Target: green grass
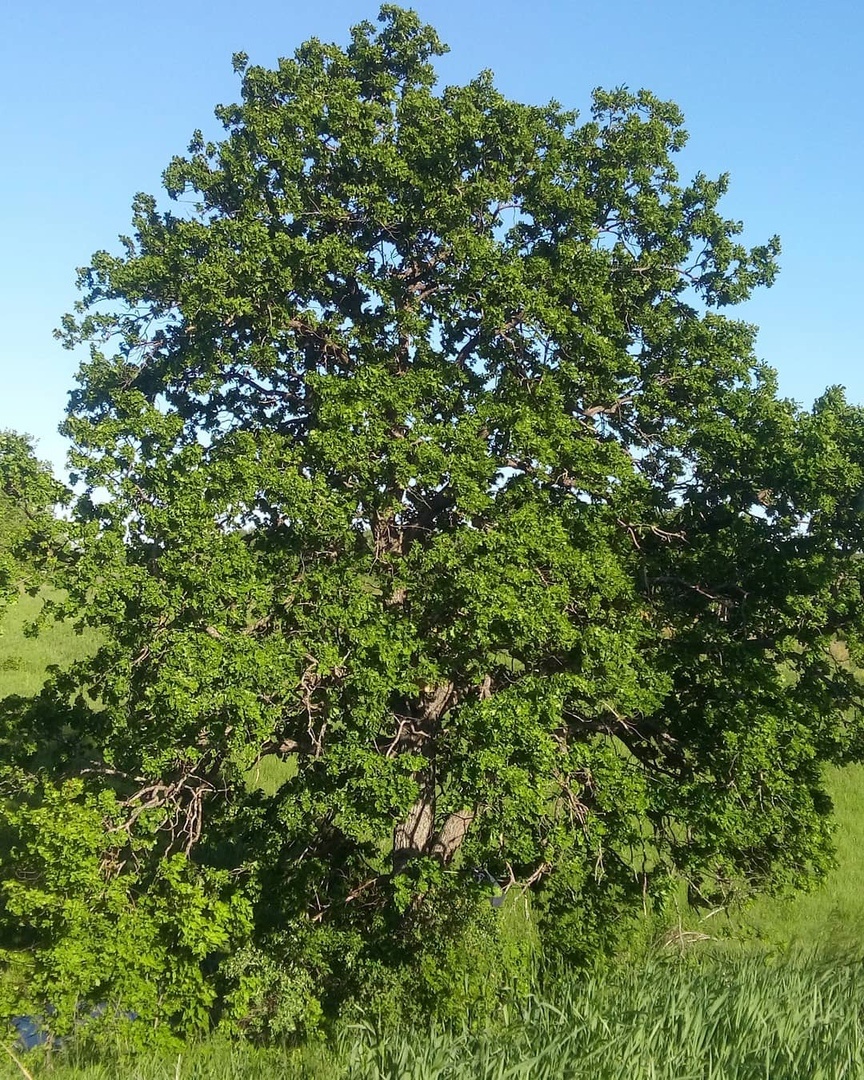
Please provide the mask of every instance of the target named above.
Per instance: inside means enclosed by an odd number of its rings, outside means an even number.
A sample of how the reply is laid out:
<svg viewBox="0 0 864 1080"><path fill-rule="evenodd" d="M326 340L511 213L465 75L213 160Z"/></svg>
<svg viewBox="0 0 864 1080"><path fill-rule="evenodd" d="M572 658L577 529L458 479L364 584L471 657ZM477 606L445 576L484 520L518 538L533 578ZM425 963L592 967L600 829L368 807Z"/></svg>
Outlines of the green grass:
<svg viewBox="0 0 864 1080"><path fill-rule="evenodd" d="M96 1063L60 1052L48 1059L40 1052L27 1053L23 1062L35 1077L51 1076L55 1080L272 1080L342 1080L625 1080L839 1080L864 1076L864 981L861 963L825 964L812 955L797 954L776 962L755 952L742 958L656 961L639 967L617 967L592 977L573 977L557 985L545 1000L534 999L521 1009L502 1013L496 1026L481 1030L439 1029L377 1033L371 1023L343 1029L331 1051L317 1046L298 1051L260 1050L213 1041L180 1054L134 1058L108 1057ZM16 1076L11 1060L2 1078Z"/></svg>
<svg viewBox="0 0 864 1080"><path fill-rule="evenodd" d="M0 1080L20 1080L26 1076L22 1068L34 1078L57 1080L283 1080L335 1080L347 1074L337 1053L324 1048L311 1047L299 1050L263 1049L213 1040L177 1053L135 1055L116 1050L103 1053L99 1060L79 1052L56 1051L47 1053L39 1049L27 1052L13 1051L19 1064L7 1055L0 1054Z"/></svg>
<svg viewBox="0 0 864 1080"><path fill-rule="evenodd" d="M739 918L742 928L753 932L761 939L786 945L810 946L831 951L857 950L864 956L864 765L856 764L827 771L826 784L835 806L837 865L812 892L802 893L785 900L762 898L753 903Z"/></svg>
<svg viewBox="0 0 864 1080"><path fill-rule="evenodd" d="M39 615L43 602L42 597L23 595L6 612L0 623L0 698L16 694L27 696L38 692L44 684L50 664L63 666L92 654L97 647L98 637L92 631L77 635L69 624L50 623L36 638L25 636L25 629Z"/></svg>
<svg viewBox="0 0 864 1080"><path fill-rule="evenodd" d="M273 755L268 755L250 769L246 776L246 782L250 790L255 789L263 791L265 795L273 796L283 784L297 773L296 759L291 758L284 760Z"/></svg>

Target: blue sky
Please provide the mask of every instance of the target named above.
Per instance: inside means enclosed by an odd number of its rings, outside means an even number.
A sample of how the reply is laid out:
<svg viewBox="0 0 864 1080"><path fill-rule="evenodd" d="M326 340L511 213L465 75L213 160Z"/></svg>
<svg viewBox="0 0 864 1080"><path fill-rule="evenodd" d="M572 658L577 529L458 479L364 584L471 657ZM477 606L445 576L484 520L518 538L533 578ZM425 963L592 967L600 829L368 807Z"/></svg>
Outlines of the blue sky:
<svg viewBox="0 0 864 1080"><path fill-rule="evenodd" d="M440 62L441 81L462 82L483 68L492 68L501 91L517 99L585 108L593 86L644 86L682 106L692 140L680 160L682 174L731 172L732 186L723 208L746 225L745 239L757 243L778 232L784 244L779 280L738 312L761 327L757 352L779 370L782 392L808 404L827 384L844 384L852 401L864 403L864 348L855 311L864 312L864 123L860 70L864 31L864 6L851 1L733 0L711 5L675 0L538 0L421 0L413 5L453 50ZM128 231L131 197L138 191L158 192L161 171L174 153L183 152L195 127L216 135L213 105L235 100L239 89L229 61L234 51L245 50L253 63L271 64L310 36L345 42L348 25L377 14L377 4L329 0L318 9L304 0L203 0L131 2L127 0L29 0L7 0L0 43L0 148L0 425L35 435L40 454L62 467L66 447L57 432L78 360L52 339L52 330L75 300L74 272L97 248L115 249L117 234Z"/></svg>

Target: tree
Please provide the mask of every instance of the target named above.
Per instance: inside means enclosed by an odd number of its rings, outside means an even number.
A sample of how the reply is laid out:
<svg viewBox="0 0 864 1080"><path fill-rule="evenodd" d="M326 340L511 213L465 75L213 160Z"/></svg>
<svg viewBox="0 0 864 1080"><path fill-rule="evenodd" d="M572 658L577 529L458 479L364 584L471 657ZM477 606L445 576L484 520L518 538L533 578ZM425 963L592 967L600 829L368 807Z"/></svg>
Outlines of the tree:
<svg viewBox="0 0 864 1080"><path fill-rule="evenodd" d="M50 549L49 541L58 530L53 511L55 506L65 501L66 491L54 478L49 465L36 459L32 440L27 436L8 431L0 431L0 614L23 586L38 581L37 566L43 563Z"/></svg>
<svg viewBox="0 0 864 1080"><path fill-rule="evenodd" d="M485 72L468 84L436 90L433 62L445 49L415 14L385 5L377 27L360 23L346 49L311 40L271 71L234 57L243 84L240 104L218 107L222 141L196 136L164 173L173 211L140 194L122 255L99 252L79 275L84 297L61 331L67 344L91 343L65 426L86 494L78 505L80 555L67 587L85 622L99 626L106 644L27 714L30 750L50 730L49 778L74 774L92 798L113 796L104 875L149 898L165 860L251 904L246 946L220 967L199 941L199 955L237 1015L264 1008L267 986L315 986L324 1009L407 972L415 1005L443 1007L461 957L480 994L508 962L488 884L529 892L546 956L584 958L681 874L704 899L806 879L830 860L829 811L820 765L861 757L860 699L864 417L832 389L808 412L778 397L774 373L754 356L754 328L723 313L775 278L778 240L748 249L718 207L728 178L679 181L673 158L686 141L680 110L646 92L595 91L590 115L508 101ZM271 758L285 763L273 795L249 781ZM149 857L130 856L144 834Z"/></svg>

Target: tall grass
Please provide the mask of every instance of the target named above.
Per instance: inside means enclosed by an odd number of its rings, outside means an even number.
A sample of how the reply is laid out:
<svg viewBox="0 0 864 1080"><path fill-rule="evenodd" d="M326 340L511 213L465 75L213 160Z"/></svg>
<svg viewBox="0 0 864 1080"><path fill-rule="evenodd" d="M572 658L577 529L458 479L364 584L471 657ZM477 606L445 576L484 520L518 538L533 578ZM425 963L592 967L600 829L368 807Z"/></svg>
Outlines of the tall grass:
<svg viewBox="0 0 864 1080"><path fill-rule="evenodd" d="M370 1024L342 1028L333 1049L261 1050L210 1043L175 1056L134 1060L117 1056L97 1064L58 1053L51 1062L35 1051L21 1059L34 1078L50 1075L56 1080L273 1080L283 1077L299 1080L648 1080L837 1080L864 1076L864 967L860 962L826 963L813 955L795 954L780 961L755 953L745 957L658 960L638 968L619 967L593 976L571 977L518 1010L502 1010L499 1026L480 1031L439 1029L380 1033ZM17 1075L11 1060L2 1080Z"/></svg>
<svg viewBox="0 0 864 1080"><path fill-rule="evenodd" d="M619 969L599 978L567 981L547 1001L535 1000L504 1030L454 1036L443 1031L424 1036L359 1040L350 1052L347 1075L362 1080L399 1077L405 1080L558 1080L565 1077L606 1080L780 1080L784 1078L839 1078L864 1076L864 983L861 963L823 964L811 957L773 964L756 955L738 961L710 961L697 967L682 961Z"/></svg>

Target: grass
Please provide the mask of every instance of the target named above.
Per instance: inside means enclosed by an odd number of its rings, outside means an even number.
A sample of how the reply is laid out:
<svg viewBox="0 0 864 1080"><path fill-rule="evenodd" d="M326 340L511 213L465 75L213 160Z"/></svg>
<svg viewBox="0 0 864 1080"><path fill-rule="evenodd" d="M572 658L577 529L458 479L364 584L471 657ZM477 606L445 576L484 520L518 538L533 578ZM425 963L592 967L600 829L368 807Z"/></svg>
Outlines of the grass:
<svg viewBox="0 0 864 1080"><path fill-rule="evenodd" d="M760 939L785 945L820 948L830 952L857 950L864 956L864 765L855 764L826 772L826 784L835 806L837 865L812 892L802 893L785 900L762 898L753 903L738 919L743 931L751 931Z"/></svg>
<svg viewBox="0 0 864 1080"><path fill-rule="evenodd" d="M36 638L25 636L26 627L39 615L43 602L42 597L31 597L25 594L7 610L0 623L0 698L16 694L27 696L38 692L45 682L49 665L64 666L92 654L97 646L97 635L91 631L78 635L69 625L54 623L46 626Z"/></svg>
<svg viewBox="0 0 864 1080"><path fill-rule="evenodd" d="M11 1059L0 1060L0 1080L21 1080L28 1077L56 1080L283 1080L338 1080L346 1075L343 1059L335 1052L322 1048L309 1048L301 1050L257 1049L247 1045L213 1040L177 1053L137 1054L126 1053L120 1048L102 1054L98 1061L79 1053L32 1051L26 1053L16 1052L17 1064Z"/></svg>
<svg viewBox="0 0 864 1080"><path fill-rule="evenodd" d="M298 772L296 762L293 758L284 760L273 755L268 755L251 768L246 775L246 783L250 790L255 789L262 790L266 796L273 796L283 784Z"/></svg>
<svg viewBox="0 0 864 1080"><path fill-rule="evenodd" d="M638 968L617 967L591 977L571 978L555 986L546 1000L532 999L521 1009L502 1014L498 1026L482 1030L434 1029L378 1033L371 1024L342 1029L333 1049L261 1050L211 1041L180 1054L131 1058L118 1054L94 1064L83 1057L29 1053L23 1066L34 1076L65 1080L276 1080L497 1080L777 1080L855 1078L864 1074L864 982L861 963L826 964L812 954L795 954L777 962L757 953L739 958L657 961ZM16 1076L11 1060L1 1078Z"/></svg>

